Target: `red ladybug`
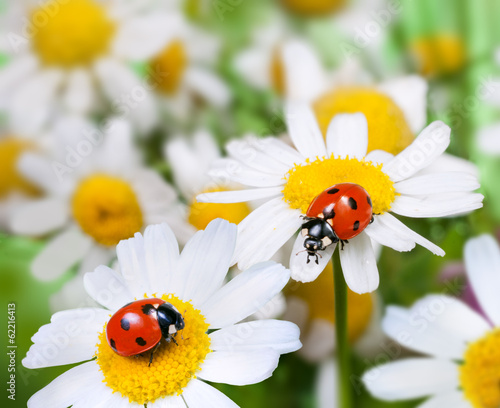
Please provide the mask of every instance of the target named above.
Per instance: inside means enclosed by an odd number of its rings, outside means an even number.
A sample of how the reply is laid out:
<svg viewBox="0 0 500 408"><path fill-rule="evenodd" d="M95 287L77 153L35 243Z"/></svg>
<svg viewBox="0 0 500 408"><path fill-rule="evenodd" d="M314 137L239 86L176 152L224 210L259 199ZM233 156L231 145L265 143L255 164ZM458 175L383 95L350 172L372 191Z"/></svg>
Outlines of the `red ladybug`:
<svg viewBox="0 0 500 408"><path fill-rule="evenodd" d="M308 254L307 263L310 263L310 256L315 256L318 265L318 251L323 249L332 244L341 241L342 247L347 240L358 235L373 221L372 204L370 197L364 188L356 184L350 183L340 183L328 188L318 195L311 203L307 211L301 232L305 238L304 245L305 249Z"/></svg>
<svg viewBox="0 0 500 408"><path fill-rule="evenodd" d="M108 343L113 350L118 354L122 356L134 356L148 351L153 349L150 359L150 365L152 360L154 351L163 338L168 342L172 341L177 344L175 337L178 331L183 329L185 325L183 317L173 305L157 298L151 298L135 301L127 304L117 311L115 313L108 322L106 329L106 335Z"/></svg>

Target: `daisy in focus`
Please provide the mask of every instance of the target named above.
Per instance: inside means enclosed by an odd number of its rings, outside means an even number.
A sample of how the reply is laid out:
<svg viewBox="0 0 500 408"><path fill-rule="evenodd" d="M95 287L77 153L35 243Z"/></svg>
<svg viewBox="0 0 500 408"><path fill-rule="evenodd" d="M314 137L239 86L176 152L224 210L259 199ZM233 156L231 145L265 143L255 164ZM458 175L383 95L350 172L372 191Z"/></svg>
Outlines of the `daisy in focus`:
<svg viewBox="0 0 500 408"><path fill-rule="evenodd" d="M33 338L34 343L23 361L24 367L37 368L84 362L69 370L30 398L28 407L104 406L191 407L221 406L236 407L234 402L205 382L244 385L258 383L271 376L278 364L280 355L300 349L299 330L293 323L273 320L263 320L258 322L238 323L263 305L284 287L290 276L289 271L279 264L268 262L256 265L224 285L224 280L231 262L237 230L235 225L222 220L215 220L203 231L199 231L187 244L181 254L172 231L166 224L147 227L143 237L139 232L135 237L119 243L117 251L121 274L102 265L84 277L87 292L105 307L70 310L54 314L49 325L43 326ZM122 337L107 339L107 325L112 315L129 302L152 298L153 302L166 301L182 315L183 327L171 342L161 340L151 359L150 352L128 357L120 355L112 349L121 350L128 330L123 330ZM62 348L53 342L60 335L64 335L70 324L80 329L79 335L71 336ZM55 347L56 353L48 355L45 351L48 345ZM142 336L138 343L146 345Z"/></svg>
<svg viewBox="0 0 500 408"><path fill-rule="evenodd" d="M18 207L11 215L10 227L13 232L25 236L40 237L53 233L44 249L37 255L30 267L35 278L45 281L56 279L73 266L79 263L79 272L75 278L67 283L61 295L56 297L53 303L59 309L78 305L84 295L82 279L83 273L92 270L98 265L110 262L115 257L115 247L119 241L129 238L149 225L177 218L175 206L177 194L157 173L144 167L132 139L132 131L129 123L118 119L108 121L106 128L102 129L80 118L67 118L55 131L56 142L50 158L36 153L26 153L20 158L18 166L20 173L44 194L42 198Z"/></svg>
<svg viewBox="0 0 500 408"><path fill-rule="evenodd" d="M416 218L441 217L466 213L482 206L483 195L471 193L480 186L475 177L467 173L440 171L422 174L448 147L450 140L450 128L440 121L434 122L423 130L411 145L396 156L380 150L367 151L369 142L367 120L363 114L339 114L334 117L327 130L326 143L312 112L307 106L292 104L287 108L288 131L295 147L289 146L275 138L251 139L230 142L227 147L230 158L219 161L210 173L216 177L223 177L250 187L240 191L205 193L196 198L202 202L241 202L265 198L267 202L255 210L240 223L235 259L241 269L260 261L268 259L291 238L302 225L311 202L321 193L339 183L352 183L362 187L368 195L374 220L341 248L340 257L345 279L351 290L357 293L371 292L379 286L379 276L371 240L399 251L409 251L418 243L438 255L445 255L441 249L407 227L390 213ZM317 262L309 262L309 252L305 250L304 236L298 235L289 261L293 279L304 282L312 281L319 275L329 261L337 245L334 241L323 250ZM358 230L360 225L353 220L352 230Z"/></svg>
<svg viewBox="0 0 500 408"><path fill-rule="evenodd" d="M383 329L391 337L409 349L428 355L427 357L405 359L374 368L364 374L363 381L370 392L377 398L388 401L405 400L429 397L420 407L493 408L500 406L500 300L498 293L500 286L500 249L496 241L488 234L467 241L464 253L467 274L484 315L478 313L459 300L446 295L430 295L422 299L408 309L397 306L390 306L383 321Z"/></svg>

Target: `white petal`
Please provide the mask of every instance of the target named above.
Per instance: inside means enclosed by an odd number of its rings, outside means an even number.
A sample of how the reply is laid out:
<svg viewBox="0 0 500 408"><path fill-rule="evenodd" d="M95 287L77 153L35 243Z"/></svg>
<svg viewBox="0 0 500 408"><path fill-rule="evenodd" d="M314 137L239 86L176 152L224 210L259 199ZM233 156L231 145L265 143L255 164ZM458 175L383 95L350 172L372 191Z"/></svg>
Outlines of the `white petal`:
<svg viewBox="0 0 500 408"><path fill-rule="evenodd" d="M498 295L500 290L500 250L498 244L493 237L486 235L482 235L476 238L471 239L465 244L464 257L467 271L467 275L476 296L482 308L487 315L496 326L500 326L500 296Z"/></svg>
<svg viewBox="0 0 500 408"><path fill-rule="evenodd" d="M416 218L443 217L453 215L464 214L482 207L483 195L470 193L460 193L449 198L437 199L429 197L420 198L403 195L397 196L391 207L392 212L405 216Z"/></svg>
<svg viewBox="0 0 500 408"><path fill-rule="evenodd" d="M213 165L208 174L212 178L217 181L219 180L223 183L232 182L254 187L271 187L283 185L285 181L284 176L285 173L275 174L270 174L259 170L255 170L247 166L236 160L226 158L217 160Z"/></svg>
<svg viewBox="0 0 500 408"><path fill-rule="evenodd" d="M299 233L295 241L290 257L290 267L292 280L293 279L300 282L309 282L314 281L325 268L332 256L337 244L333 244L329 246L323 251L318 252L317 264L315 257L309 257L304 247L304 237Z"/></svg>
<svg viewBox="0 0 500 408"><path fill-rule="evenodd" d="M236 56L234 63L234 67L238 74L243 77L243 79L253 86L260 89L268 89L271 85L271 65L272 51L269 49L265 49L262 47L255 47L244 50Z"/></svg>
<svg viewBox="0 0 500 408"><path fill-rule="evenodd" d="M303 336L303 347L299 352L300 355L310 362L317 363L323 361L330 356L335 348L336 341L335 336L335 327L333 323L327 320L319 318L314 318L305 334Z"/></svg>
<svg viewBox="0 0 500 408"><path fill-rule="evenodd" d="M98 303L93 300L85 290L83 282L83 274L79 272L63 284L60 290L49 297L50 311L55 312L62 311L70 309L88 307L99 307Z"/></svg>
<svg viewBox="0 0 500 408"><path fill-rule="evenodd" d="M408 178L420 170L426 167L438 158L446 149L450 142L450 128L441 121L435 121L424 129L410 146L394 157L394 159L383 166L383 171L388 174L392 181L397 182Z"/></svg>
<svg viewBox="0 0 500 408"><path fill-rule="evenodd" d="M316 119L312 110L309 106L299 103L287 103L285 109L288 132L297 150L306 158L314 159L319 156L322 157L326 155L326 149L324 139Z"/></svg>
<svg viewBox="0 0 500 408"><path fill-rule="evenodd" d="M248 154L251 147L266 155L268 161L277 161L285 165L285 167L274 167L279 172L286 171L297 164L303 162L304 159L297 150L283 141L275 137L268 137L260 138L252 137L248 137L244 140L249 143L246 147ZM275 162L272 166L276 166Z"/></svg>
<svg viewBox="0 0 500 408"><path fill-rule="evenodd" d="M88 70L78 69L73 71L69 74L68 81L62 97L62 101L68 110L73 113L84 114L88 113L91 109L96 101L94 86L92 79Z"/></svg>
<svg viewBox="0 0 500 408"><path fill-rule="evenodd" d="M83 308L59 312L53 315L50 324L42 326L32 338L33 343L23 361L23 365L28 368L37 368L71 364L91 359L95 354L99 334L103 329L105 323L109 320L110 314L107 310L95 308Z"/></svg>
<svg viewBox="0 0 500 408"><path fill-rule="evenodd" d="M182 395L188 407L195 408L239 408L236 404L221 392L209 385L196 379L191 379L186 388L184 388ZM169 408L169 406L165 406L165 408Z"/></svg>
<svg viewBox="0 0 500 408"><path fill-rule="evenodd" d="M294 324L289 322L277 320L260 320L243 323L230 326L214 332L210 334L211 344L211 349L215 351L242 352L271 348L280 354L289 353L298 350L301 346L299 339L300 333L299 328Z"/></svg>
<svg viewBox="0 0 500 408"><path fill-rule="evenodd" d="M290 277L290 272L281 265L270 261L255 265L234 278L211 296L200 308L210 326L211 329L225 327L240 321L256 311L270 300L283 289Z"/></svg>
<svg viewBox="0 0 500 408"><path fill-rule="evenodd" d="M231 99L231 94L229 89L225 82L211 71L201 67L190 66L186 69L184 80L189 88L194 91L214 106L222 108L227 106Z"/></svg>
<svg viewBox="0 0 500 408"><path fill-rule="evenodd" d="M476 177L468 173L450 172L444 172L446 173L428 174L412 177L394 184L396 191L401 194L422 196L452 192L466 192L478 189L480 185Z"/></svg>
<svg viewBox="0 0 500 408"><path fill-rule="evenodd" d="M334 116L329 125L326 136L327 140L327 150L329 155L332 154L336 157L344 158L347 156L354 158L363 159L366 155L368 144L368 126L365 115L361 113L355 113L353 114L338 114Z"/></svg>
<svg viewBox="0 0 500 408"><path fill-rule="evenodd" d="M198 374L198 377L207 381L223 383L234 385L246 385L258 383L270 377L275 369L277 368L280 354L270 348L252 351L238 352L217 352L209 353L204 361L201 365L201 370Z"/></svg>
<svg viewBox="0 0 500 408"><path fill-rule="evenodd" d="M428 358L415 358L413 359L406 359L380 366L372 369L363 375L362 379L366 387L374 397L388 401L392 401L412 399L453 391L459 387L459 370L457 365L451 361Z"/></svg>
<svg viewBox="0 0 500 408"><path fill-rule="evenodd" d="M185 391L193 381L197 381L196 379L192 379L188 384L188 387L184 388L182 395L178 396L177 395L160 398L156 400L152 403L151 401L147 403L148 408L186 408L186 403L184 402L185 398Z"/></svg>
<svg viewBox="0 0 500 408"><path fill-rule="evenodd" d="M402 110L411 129L414 133L418 132L425 126L427 119L427 94L428 86L426 81L420 76L413 75L390 80L378 85L378 89L389 96Z"/></svg>
<svg viewBox="0 0 500 408"><path fill-rule="evenodd" d="M39 61L34 55L28 54L14 59L9 63L3 66L0 75L0 95L6 93L6 91L10 91L35 72L38 67Z"/></svg>
<svg viewBox="0 0 500 408"><path fill-rule="evenodd" d="M257 200L267 198L271 198L282 193L283 188L281 185L276 187L272 187L251 189L239 190L220 192L204 193L197 196L196 199L199 202L233 203L243 202Z"/></svg>
<svg viewBox="0 0 500 408"><path fill-rule="evenodd" d="M372 151L368 153L365 157L365 161L368 162L372 162L376 164L382 164L384 165L392 160L395 156L390 153L386 152L382 150L372 150Z"/></svg>
<svg viewBox="0 0 500 408"><path fill-rule="evenodd" d="M35 201L26 203L13 213L10 225L10 227L14 233L22 235L37 236L42 235L62 227L68 219L68 205L66 202L56 198L45 198Z"/></svg>
<svg viewBox="0 0 500 408"><path fill-rule="evenodd" d="M340 259L345 280L350 289L354 292L361 294L371 292L377 289L379 284L379 276L376 261L372 244L368 235L364 232L348 241L350 242L344 246L344 249L340 249Z"/></svg>
<svg viewBox="0 0 500 408"><path fill-rule="evenodd" d="M478 145L482 152L486 154L492 155L496 155L500 154L500 124L495 124L481 129L477 136L478 140Z"/></svg>
<svg viewBox="0 0 500 408"><path fill-rule="evenodd" d="M41 390L34 394L29 400L27 404L28 408L42 408L50 406L54 408L66 408L74 404L80 400L85 399L88 394L95 391L95 385L102 381L101 379L102 375L99 372L99 367L95 361L91 361L75 367L62 374Z"/></svg>
<svg viewBox="0 0 500 408"><path fill-rule="evenodd" d="M316 385L316 393L318 404L318 408L336 408L338 393L337 385L338 381L338 373L335 360L330 359L321 364Z"/></svg>
<svg viewBox="0 0 500 408"><path fill-rule="evenodd" d="M462 408L472 408L471 403L465 399L464 393L460 391L453 391L446 393L441 393L429 399L425 402L419 405L417 408L441 408L445 407Z"/></svg>
<svg viewBox="0 0 500 408"><path fill-rule="evenodd" d="M33 275L37 278L43 281L47 281L55 279L68 270L76 263L81 260L90 249L92 244L91 238L83 234L79 229L72 227L61 233L51 240L37 256L32 263L31 268Z"/></svg>
<svg viewBox="0 0 500 408"><path fill-rule="evenodd" d="M117 310L134 299L127 286L122 276L112 269L106 266L102 265L96 268L94 272L89 272L84 275L84 287L88 294L97 302L111 311Z"/></svg>
<svg viewBox="0 0 500 408"><path fill-rule="evenodd" d="M415 176L419 176L427 173L433 174L447 172L454 172L467 173L474 176L474 177L479 178L480 173L478 168L475 164L470 161L466 159L454 156L445 152L435 160L435 161L425 168L419 171Z"/></svg>
<svg viewBox="0 0 500 408"><path fill-rule="evenodd" d="M178 281L172 287L178 297L185 300L191 300L196 307L200 307L216 291L221 287L228 272L236 243L237 226L222 219L216 219L209 223L204 231L198 231L194 237L187 243L182 252L178 266L180 272Z"/></svg>
<svg viewBox="0 0 500 408"><path fill-rule="evenodd" d="M383 221L383 216L375 216L373 223L368 226L365 230L366 234L373 240L380 244L391 248L397 251L404 252L412 250L415 246L415 241L410 239L404 239L400 236L393 234L392 230L385 225Z"/></svg>

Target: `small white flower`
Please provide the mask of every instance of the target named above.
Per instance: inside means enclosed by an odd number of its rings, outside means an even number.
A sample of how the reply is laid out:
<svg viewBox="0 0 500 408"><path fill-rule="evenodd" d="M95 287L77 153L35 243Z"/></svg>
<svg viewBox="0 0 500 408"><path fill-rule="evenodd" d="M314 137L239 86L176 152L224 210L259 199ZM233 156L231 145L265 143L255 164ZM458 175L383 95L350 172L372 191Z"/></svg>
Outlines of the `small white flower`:
<svg viewBox="0 0 500 408"><path fill-rule="evenodd" d="M380 150L374 150L367 154L368 128L364 114L339 114L331 121L325 141L311 110L305 106L290 105L287 112L289 132L295 146L291 147L274 138L254 139L230 142L227 147L230 158L219 161L210 173L216 177L222 177L252 187L246 190L208 193L198 196L198 202L238 202L265 198L267 202L255 210L239 224L238 242L234 260L243 269L256 262L268 259L291 238L302 225L302 218L311 202L318 194L337 183L349 182L361 185L370 195L373 204L374 222L345 246L340 255L346 282L354 292L363 293L375 290L380 282L371 240L400 251L410 251L417 243L440 255L445 255L442 250L407 227L389 212L416 218L441 217L465 213L481 207L483 195L470 193L479 187L476 177L464 172L432 172L426 175L419 172L430 166L448 147L450 140L450 128L440 121L436 121L423 130L411 145L396 156ZM307 253L303 252L303 237L298 235L291 255L290 266L293 279L307 282L315 279L324 268L335 248L335 244L327 247L318 264L314 262L306 263Z"/></svg>
<svg viewBox="0 0 500 408"><path fill-rule="evenodd" d="M406 347L429 356L404 359L371 369L363 377L363 381L370 392L377 398L390 401L430 397L420 408L442 407L471 408L498 407L500 403L500 298L498 294L500 287L500 249L496 241L488 234L468 241L465 247L465 260L468 277L482 309L487 317L482 316L458 299L443 295L429 295L417 302L409 309L397 306L390 306L383 321L383 329L391 337Z"/></svg>
<svg viewBox="0 0 500 408"><path fill-rule="evenodd" d="M203 231L199 231L187 244L181 254L172 231L166 224L147 227L143 237L140 233L118 245L117 252L121 274L105 266L101 266L85 276L85 285L89 294L107 309L93 308L70 310L54 314L49 325L43 326L33 338L34 343L23 361L24 367L37 368L83 362L62 375L30 398L28 408L48 407L65 408L70 405L92 407L104 406L165 407L237 407L231 400L204 381L237 385L253 384L270 377L277 366L280 355L300 349L299 330L293 323L272 320L238 323L267 302L283 288L289 279L290 272L279 264L268 262L257 265L223 285L233 253L237 230L235 225L222 220L215 220ZM106 341L105 328L111 314L129 302L147 297L158 297L172 303L184 317L185 327L177 337L177 344L163 342L154 355L152 364L148 368L149 354L138 357L121 357L112 350Z"/></svg>

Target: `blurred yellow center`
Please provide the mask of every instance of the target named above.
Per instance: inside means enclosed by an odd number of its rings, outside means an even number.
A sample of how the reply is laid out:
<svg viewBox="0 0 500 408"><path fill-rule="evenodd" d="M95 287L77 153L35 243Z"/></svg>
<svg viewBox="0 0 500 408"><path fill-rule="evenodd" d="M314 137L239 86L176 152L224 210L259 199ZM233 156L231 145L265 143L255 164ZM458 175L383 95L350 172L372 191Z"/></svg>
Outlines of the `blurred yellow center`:
<svg viewBox="0 0 500 408"><path fill-rule="evenodd" d="M55 65L65 67L71 67L89 64L108 51L113 36L115 32L115 25L107 15L102 3L92 0L68 0L63 2L49 1L32 12L31 21L34 31L33 40L33 48L43 62L48 65Z"/></svg>
<svg viewBox="0 0 500 408"><path fill-rule="evenodd" d="M328 158L318 158L312 162L308 160L306 164L298 164L285 175L286 183L283 191L284 199L292 209L299 209L305 214L310 204L314 198L329 187L339 183L354 183L363 187L368 193L372 201L374 214L381 214L389 211L396 195L393 183L387 175L381 169L383 165L376 165L371 162L361 161L355 158L337 159L333 155Z"/></svg>
<svg viewBox="0 0 500 408"><path fill-rule="evenodd" d="M418 39L411 45L411 50L419 67L420 72L424 75L429 76L433 76L451 74L456 72L464 66L466 59L466 53L464 41L459 36L452 34L440 34Z"/></svg>
<svg viewBox="0 0 500 408"><path fill-rule="evenodd" d="M232 223L239 224L246 216L250 214L251 210L247 203L205 203L199 202L194 199L189 208L188 221L192 225L199 230L203 230L213 220L217 218L222 218ZM220 188L216 189L206 189L203 193L223 191L228 191L227 189Z"/></svg>
<svg viewBox="0 0 500 408"><path fill-rule="evenodd" d="M464 363L460 368L460 379L463 390L466 397L471 403L474 408L496 408L500 407L500 330L498 327L481 339L469 345L464 358Z"/></svg>
<svg viewBox="0 0 500 408"><path fill-rule="evenodd" d="M334 291L333 270L330 262L323 272L313 282L307 283L295 283L296 286L292 286L295 290L289 289L287 294L295 296L305 301L309 308L309 319L324 319L334 324L335 322L333 306L334 304ZM373 312L373 299L370 293L361 295L355 293L348 289L348 335L350 342L354 342L361 337L367 328L371 320Z"/></svg>
<svg viewBox="0 0 500 408"><path fill-rule="evenodd" d="M18 192L30 196L34 196L38 194L38 190L30 183L18 172L17 167L18 159L23 153L32 149L32 147L28 142L12 137L7 137L0 140L0 199L5 197L14 192Z"/></svg>
<svg viewBox="0 0 500 408"><path fill-rule="evenodd" d="M200 311L194 308L190 302L185 302L173 295L162 295L162 299L170 303L184 316L185 328L176 335L177 346L174 342L168 343L162 339L160 345L154 353L152 364L148 367L150 351L138 356L124 357L115 353L107 343L105 327L99 337L96 354L97 360L104 377L104 381L114 392L118 392L131 403L146 404L159 398L181 394L182 391L195 376L206 356L210 351L210 339L207 332L209 326Z"/></svg>
<svg viewBox="0 0 500 408"><path fill-rule="evenodd" d="M176 93L179 87L188 62L185 48L183 44L180 40L174 40L159 54L149 63L153 73L151 79L154 85L161 92L168 95L172 95Z"/></svg>
<svg viewBox="0 0 500 408"><path fill-rule="evenodd" d="M121 240L130 238L143 227L143 216L135 193L128 183L119 178L99 174L89 177L81 182L73 196L73 214L83 231L94 238L99 244L114 246Z"/></svg>
<svg viewBox="0 0 500 408"><path fill-rule="evenodd" d="M270 70L271 83L272 87L277 94L284 97L286 91L285 74L284 65L279 50L275 50L272 56Z"/></svg>
<svg viewBox="0 0 500 408"><path fill-rule="evenodd" d="M291 11L298 14L308 16L315 16L330 13L339 9L346 3L346 0L282 0L283 4L287 8Z"/></svg>
<svg viewBox="0 0 500 408"><path fill-rule="evenodd" d="M324 136L332 119L336 114L361 112L365 115L368 125L368 152L379 149L386 151L395 155L399 153L412 143L414 136L407 122L403 112L392 99L372 88L356 87L346 87L337 89L319 98L313 106L320 127Z"/></svg>

